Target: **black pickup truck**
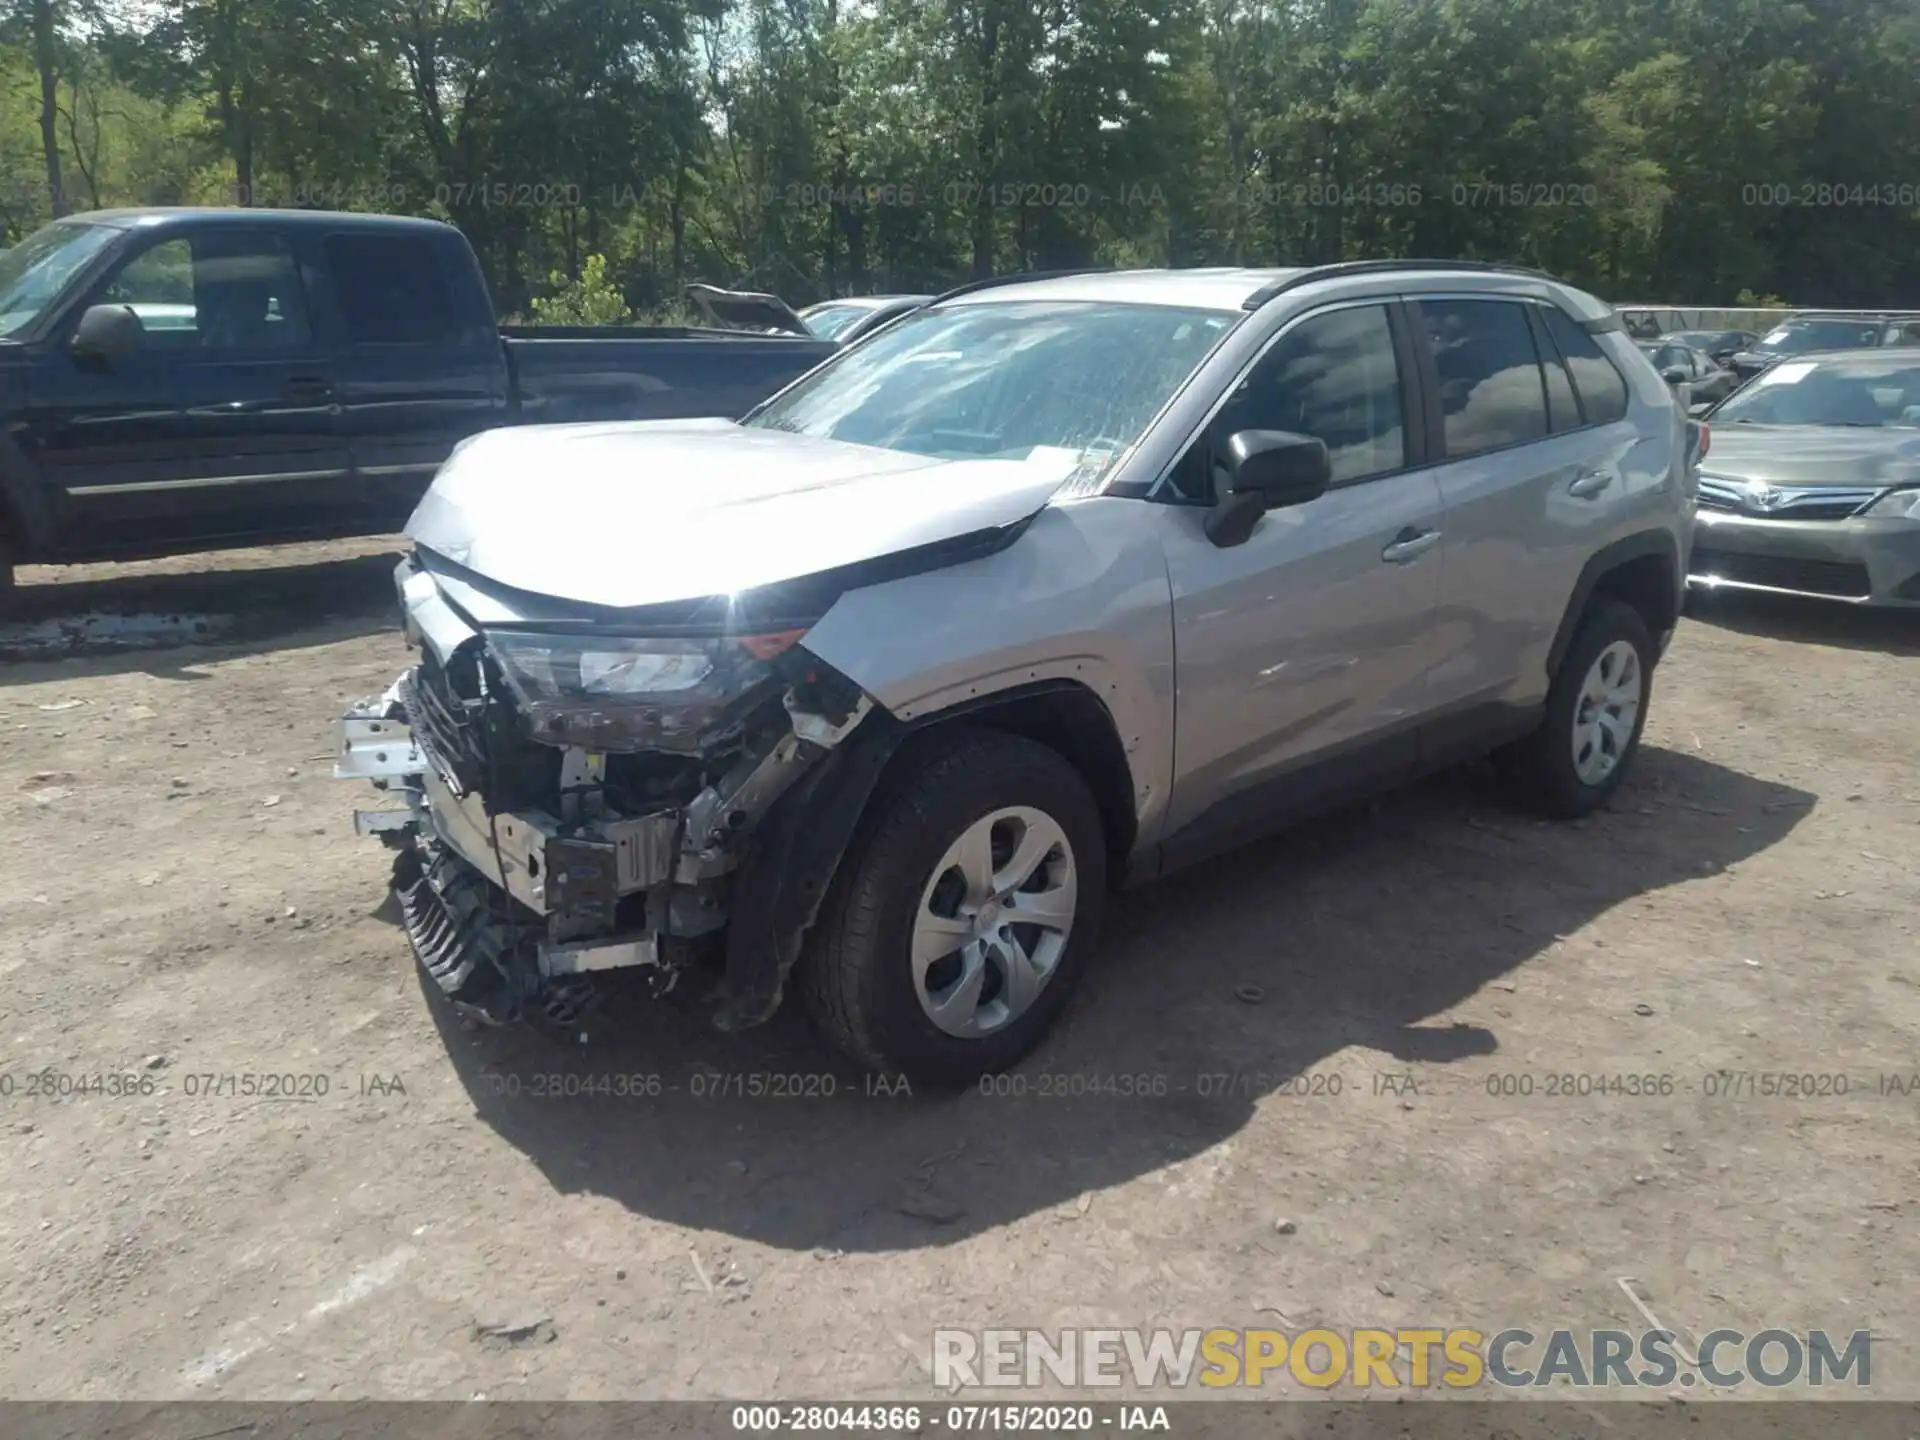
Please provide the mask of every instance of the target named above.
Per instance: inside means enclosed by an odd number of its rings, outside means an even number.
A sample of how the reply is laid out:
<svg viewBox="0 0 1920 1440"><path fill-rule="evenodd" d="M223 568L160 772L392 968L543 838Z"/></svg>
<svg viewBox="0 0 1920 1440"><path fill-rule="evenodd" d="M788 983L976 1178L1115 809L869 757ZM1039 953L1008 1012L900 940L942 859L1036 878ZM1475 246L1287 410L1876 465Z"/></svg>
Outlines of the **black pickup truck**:
<svg viewBox="0 0 1920 1440"><path fill-rule="evenodd" d="M477 260L459 230L429 220L316 211L179 209L92 212L48 225L0 257L0 589L10 582L13 564L142 558L203 549L398 530L454 444L477 431L502 425L738 415L836 351L833 342L800 336L673 328L499 327Z"/></svg>

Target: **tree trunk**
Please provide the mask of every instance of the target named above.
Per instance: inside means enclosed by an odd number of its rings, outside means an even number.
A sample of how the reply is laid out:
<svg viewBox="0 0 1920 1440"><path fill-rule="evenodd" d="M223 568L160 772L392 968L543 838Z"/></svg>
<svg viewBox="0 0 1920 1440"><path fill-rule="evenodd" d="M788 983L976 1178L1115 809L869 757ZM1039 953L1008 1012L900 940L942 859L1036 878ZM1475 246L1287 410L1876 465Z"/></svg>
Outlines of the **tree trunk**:
<svg viewBox="0 0 1920 1440"><path fill-rule="evenodd" d="M682 295L685 271L686 201L688 169L685 158L676 159L674 180L670 205L671 251L671 268L674 302L678 303Z"/></svg>
<svg viewBox="0 0 1920 1440"><path fill-rule="evenodd" d="M34 0L33 27L36 65L40 84L40 130L51 215L56 218L68 213L63 187L57 127L59 62L58 37L54 0Z"/></svg>
<svg viewBox="0 0 1920 1440"><path fill-rule="evenodd" d="M975 171L976 191L971 230L971 279L990 278L994 269L995 231L994 189L998 168L998 45L1000 24L996 0L987 0L978 53L981 76L980 111Z"/></svg>

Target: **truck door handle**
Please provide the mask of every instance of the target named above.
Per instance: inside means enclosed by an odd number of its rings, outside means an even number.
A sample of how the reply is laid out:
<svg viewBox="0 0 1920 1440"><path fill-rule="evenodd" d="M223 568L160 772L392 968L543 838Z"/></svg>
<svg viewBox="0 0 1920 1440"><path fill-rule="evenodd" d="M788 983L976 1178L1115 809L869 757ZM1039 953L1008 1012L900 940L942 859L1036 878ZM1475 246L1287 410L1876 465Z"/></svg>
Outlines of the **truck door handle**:
<svg viewBox="0 0 1920 1440"><path fill-rule="evenodd" d="M297 403L314 403L328 399L332 392L331 387L324 379L317 377L297 377L288 380L285 387L286 398Z"/></svg>
<svg viewBox="0 0 1920 1440"><path fill-rule="evenodd" d="M1576 478L1568 488L1568 494L1578 498L1590 498L1599 494L1613 484L1613 475L1607 471L1589 471Z"/></svg>
<svg viewBox="0 0 1920 1440"><path fill-rule="evenodd" d="M1442 538L1439 530L1420 530L1408 525L1382 552L1382 560L1388 563L1399 564L1409 562L1433 547Z"/></svg>

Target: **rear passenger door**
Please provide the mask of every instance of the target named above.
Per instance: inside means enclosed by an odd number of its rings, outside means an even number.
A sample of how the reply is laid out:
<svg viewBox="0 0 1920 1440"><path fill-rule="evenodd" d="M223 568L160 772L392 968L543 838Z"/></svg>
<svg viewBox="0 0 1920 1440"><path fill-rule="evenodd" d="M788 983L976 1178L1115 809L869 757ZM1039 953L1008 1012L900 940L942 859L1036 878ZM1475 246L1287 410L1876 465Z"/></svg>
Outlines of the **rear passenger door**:
<svg viewBox="0 0 1920 1440"><path fill-rule="evenodd" d="M1520 721L1547 691L1546 657L1581 568L1608 540L1626 490L1620 462L1634 443L1625 381L1589 334L1554 304L1477 294L1423 297L1412 307L1427 373L1431 438L1444 462L1437 469L1446 538L1434 667L1429 679L1436 715L1427 740L1441 751Z"/></svg>
<svg viewBox="0 0 1920 1440"><path fill-rule="evenodd" d="M338 389L356 472L374 525L400 529L454 445L464 437L503 422L506 413L505 364L498 334L489 316L464 315L449 281L446 261L428 234L363 230L327 234L321 245L333 306L342 326Z"/></svg>

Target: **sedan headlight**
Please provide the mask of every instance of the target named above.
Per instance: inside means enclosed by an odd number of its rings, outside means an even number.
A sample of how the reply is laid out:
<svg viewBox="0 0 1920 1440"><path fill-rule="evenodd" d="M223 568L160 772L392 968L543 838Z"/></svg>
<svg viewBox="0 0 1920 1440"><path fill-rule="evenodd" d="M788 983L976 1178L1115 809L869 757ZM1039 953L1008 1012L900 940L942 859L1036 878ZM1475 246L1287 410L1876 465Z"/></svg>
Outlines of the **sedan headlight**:
<svg viewBox="0 0 1920 1440"><path fill-rule="evenodd" d="M765 635L671 638L554 635L507 631L490 631L487 645L537 740L617 752L648 750L696 754L713 735L746 714L780 685L771 662L801 639L802 630Z"/></svg>
<svg viewBox="0 0 1920 1440"><path fill-rule="evenodd" d="M1920 486L1892 490L1880 497L1867 507L1861 514L1866 517L1920 519Z"/></svg>

